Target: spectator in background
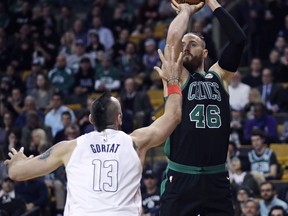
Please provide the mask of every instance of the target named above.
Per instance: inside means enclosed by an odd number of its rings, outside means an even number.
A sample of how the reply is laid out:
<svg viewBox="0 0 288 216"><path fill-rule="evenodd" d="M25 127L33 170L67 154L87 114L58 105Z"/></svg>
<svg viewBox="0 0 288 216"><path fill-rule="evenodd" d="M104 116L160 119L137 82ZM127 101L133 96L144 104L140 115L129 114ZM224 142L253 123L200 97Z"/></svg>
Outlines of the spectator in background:
<svg viewBox="0 0 288 216"><path fill-rule="evenodd" d="M250 168L251 172L254 172L262 174L265 178L266 180L277 179L278 175L277 170L278 166L278 162L275 154L272 150L267 147L265 140L265 135L262 131L258 130L254 130L251 136L251 141L253 148L252 150L248 152L248 156L250 164Z"/></svg>
<svg viewBox="0 0 288 216"><path fill-rule="evenodd" d="M99 61L103 55L105 48L103 44L99 41L99 34L98 36L97 31L92 29L92 30L89 31L88 38L88 45L86 49L86 52L90 54L92 57L94 62L99 62Z"/></svg>
<svg viewBox="0 0 288 216"><path fill-rule="evenodd" d="M25 153L28 155L32 155L36 156L40 154L41 152L41 148L45 147L44 146L48 149L49 148L51 144L48 141L46 133L43 129L39 128L38 129L34 129L31 134L31 141L28 149L25 149Z"/></svg>
<svg viewBox="0 0 288 216"><path fill-rule="evenodd" d="M279 73L280 67L280 55L278 51L274 49L270 50L269 59L265 62L264 67L267 68L271 69L274 79L275 82L282 82L281 79L282 79Z"/></svg>
<svg viewBox="0 0 288 216"><path fill-rule="evenodd" d="M238 72L236 72L232 78L228 88L229 89L230 101L230 105L232 109L241 111L242 110L243 110L245 105L248 103L248 99L250 90L250 86L241 82L241 74Z"/></svg>
<svg viewBox="0 0 288 216"><path fill-rule="evenodd" d="M287 216L287 214L282 206L277 206L279 205L275 206L274 206L271 208L269 213L268 216Z"/></svg>
<svg viewBox="0 0 288 216"><path fill-rule="evenodd" d="M76 124L73 124L69 125L66 127L64 132L65 136L65 140L73 140L77 138L80 134L80 129L78 125Z"/></svg>
<svg viewBox="0 0 288 216"><path fill-rule="evenodd" d="M152 72L155 65L156 67L159 63L159 56L157 52L157 48L155 40L151 39L149 39L145 41L145 52L142 59L143 66L143 70L145 74L150 75Z"/></svg>
<svg viewBox="0 0 288 216"><path fill-rule="evenodd" d="M280 137L281 142L286 143L288 143L288 120L286 119L283 125L282 133Z"/></svg>
<svg viewBox="0 0 288 216"><path fill-rule="evenodd" d="M256 103L254 106L254 118L246 121L246 123L244 127L244 139L246 143L250 143L251 139L252 130L256 128L259 129L264 132L267 136L267 143L277 143L278 141L277 123L275 119L272 115L267 114L265 105L261 103Z"/></svg>
<svg viewBox="0 0 288 216"><path fill-rule="evenodd" d="M45 119L45 125L51 127L53 137L55 137L56 133L62 129L64 128L64 126L61 120L61 116L63 112L67 111L71 114L72 122L73 124L75 121L75 115L73 111L67 107L63 105L63 97L62 95L58 93L54 93L52 97L52 102L51 100L52 105L52 109L46 114Z"/></svg>
<svg viewBox="0 0 288 216"><path fill-rule="evenodd" d="M75 37L73 33L74 32L68 31L64 33L61 38L61 44L59 48L59 55L63 55L68 56L73 54L75 49Z"/></svg>
<svg viewBox="0 0 288 216"><path fill-rule="evenodd" d="M260 210L261 216L264 215L268 215L269 212L272 207L277 206L281 206L286 212L288 211L288 207L287 203L283 201L278 198L277 197L276 189L273 183L271 182L263 182L260 187L261 194L261 198L264 199L260 201Z"/></svg>
<svg viewBox="0 0 288 216"><path fill-rule="evenodd" d="M7 109L8 110L12 113L15 118L17 118L22 112L22 111L24 104L22 91L18 87L14 87L12 90L12 92L10 98L9 96L6 104L4 104Z"/></svg>
<svg viewBox="0 0 288 216"><path fill-rule="evenodd" d="M97 17L93 17L92 23L92 27L91 28L88 32L89 35L91 31L96 31L96 32L99 36L99 40L104 46L105 47L105 51L108 51L113 46L115 42L112 32L109 28L104 27L102 24L101 18L96 16Z"/></svg>
<svg viewBox="0 0 288 216"><path fill-rule="evenodd" d="M109 56L104 56L101 62L96 69L95 82L94 89L97 91L102 91L106 90L117 91L120 89L120 77L119 72L115 66L111 61L111 60Z"/></svg>
<svg viewBox="0 0 288 216"><path fill-rule="evenodd" d="M262 62L260 58L254 58L251 60L249 74L244 77L242 82L248 85L253 88L256 87L260 86L262 83L261 76Z"/></svg>
<svg viewBox="0 0 288 216"><path fill-rule="evenodd" d="M159 9L159 4L157 0L145 0L144 4L141 7L139 11L138 23L140 23L144 25L148 25L155 24L159 18L158 7Z"/></svg>
<svg viewBox="0 0 288 216"><path fill-rule="evenodd" d="M4 150L3 148L5 158L7 158L8 152L10 152L12 148L18 149L19 150L22 145L22 143L20 141L22 136L21 130L17 128L14 128L7 132L6 141L5 145L4 146Z"/></svg>
<svg viewBox="0 0 288 216"><path fill-rule="evenodd" d="M256 199L252 198L249 198L245 203L243 209L243 214L240 216L260 216L260 209L259 203ZM262 213L261 215L262 216Z"/></svg>
<svg viewBox="0 0 288 216"><path fill-rule="evenodd" d="M236 196L235 205L234 203L235 216L242 216L244 215L245 207L246 202L253 197L253 191L246 187L240 187L237 192ZM252 216L254 215L250 215L248 216Z"/></svg>
<svg viewBox="0 0 288 216"><path fill-rule="evenodd" d="M153 170L146 170L144 173L143 177L143 181L146 189L146 192L142 194L142 200L143 216L159 216L160 204L160 191L158 187L157 186L157 177Z"/></svg>
<svg viewBox="0 0 288 216"><path fill-rule="evenodd" d="M6 141L6 137L8 132L13 129L15 125L14 124L14 116L9 111L5 111L3 114L3 119L1 123L0 130L0 148L4 149L4 145Z"/></svg>
<svg viewBox="0 0 288 216"><path fill-rule="evenodd" d="M55 30L56 30L57 24L57 22L54 16L54 12L53 15L51 11L51 6L47 4L45 4L42 8L42 14L44 21L44 25L49 25Z"/></svg>
<svg viewBox="0 0 288 216"><path fill-rule="evenodd" d="M22 2L22 3L20 11L12 15L11 21L9 25L9 30L11 33L15 33L18 29L20 29L22 25L30 23L32 18L32 14L30 5L28 1L27 1Z"/></svg>
<svg viewBox="0 0 288 216"><path fill-rule="evenodd" d="M11 62L14 67L18 67L16 68L21 71L24 70L30 70L31 68L31 64L33 60L32 56L33 52L33 46L26 40L22 41L21 40L20 44L15 46L14 50L12 50L11 61ZM41 62L42 66L43 64L43 59Z"/></svg>
<svg viewBox="0 0 288 216"><path fill-rule="evenodd" d="M22 112L16 119L15 123L17 126L17 127L21 128L25 126L27 121L27 117L28 113L32 111L36 112L42 122L44 118L44 113L40 110L37 109L35 99L31 96L29 95L25 97L24 101L24 105L22 111Z"/></svg>
<svg viewBox="0 0 288 216"><path fill-rule="evenodd" d="M26 212L26 208L25 204L21 198L20 199L18 195L15 191L14 185L14 181L12 180L8 177L6 177L3 181L3 183L1 180L1 187L2 189L0 191L0 215L3 216L12 216L21 215Z"/></svg>
<svg viewBox="0 0 288 216"><path fill-rule="evenodd" d="M74 93L78 96L83 97L84 95L84 99L87 94L92 93L92 92L94 88L94 82L95 84L94 77L95 72L93 69L91 65L90 59L86 57L85 57L80 60L80 66L78 71L75 77L75 80L73 88L74 88Z"/></svg>
<svg viewBox="0 0 288 216"><path fill-rule="evenodd" d="M284 49L284 53L282 57L280 59L280 68L278 74L278 76L280 80L280 82L288 82L288 47L285 47Z"/></svg>
<svg viewBox="0 0 288 216"><path fill-rule="evenodd" d="M141 67L141 59L138 54L136 49L137 49L135 44L131 42L128 42L126 45L125 49L123 54L119 56L119 57L117 60L117 65L118 65L120 70L119 70L121 78L121 81L123 81L127 78L131 77L135 77L140 71Z"/></svg>
<svg viewBox="0 0 288 216"><path fill-rule="evenodd" d="M235 142L235 143L239 148L241 145L242 142L243 144L243 126L244 122L242 118L242 113L240 110L236 110L232 109L231 111L231 115L230 130L231 128L230 136L229 140Z"/></svg>
<svg viewBox="0 0 288 216"><path fill-rule="evenodd" d="M281 56L284 54L284 50L287 45L287 41L286 40L283 36L279 35L278 36L275 41L274 49L275 49L279 52Z"/></svg>
<svg viewBox="0 0 288 216"><path fill-rule="evenodd" d="M43 71L40 62L39 62L36 60L35 59L32 63L31 70L31 74L27 77L25 82L26 84L26 94L31 94L32 91L37 88L37 78L38 74L43 73Z"/></svg>
<svg viewBox="0 0 288 216"><path fill-rule="evenodd" d="M67 95L69 94L74 82L74 80L73 73L69 67L67 67L66 58L64 55L59 55L57 58L56 67L48 72L48 78L51 84L55 89L55 90L60 92L65 95Z"/></svg>
<svg viewBox="0 0 288 216"><path fill-rule="evenodd" d="M27 115L26 124L22 129L21 144L25 149L28 149L31 142L31 134L34 129L36 129L40 128L44 130L48 140L50 144L52 140L52 134L51 129L49 126L45 126L43 123L42 119L38 116L37 112L33 111L29 111Z"/></svg>
<svg viewBox="0 0 288 216"><path fill-rule="evenodd" d="M244 107L244 120L254 119L254 108L255 104L259 103L263 103L260 92L259 92L257 88L251 88L249 93L248 102Z"/></svg>
<svg viewBox="0 0 288 216"><path fill-rule="evenodd" d="M65 129L72 124L72 117L69 111L64 111L61 115L61 120L63 124L64 128L63 129L58 131L55 136L53 142L53 144L55 144L61 141L65 140L66 136L65 138Z"/></svg>
<svg viewBox="0 0 288 216"><path fill-rule="evenodd" d="M261 95L263 101L266 106L267 109L272 113L277 113L280 109L280 107L282 104L281 94L282 88L279 84L275 83L273 83L273 75L272 70L268 68L264 68L262 72L262 85L258 87L258 89Z"/></svg>
<svg viewBox="0 0 288 216"><path fill-rule="evenodd" d="M67 67L71 69L74 74L79 70L80 64L81 59L85 57L90 59L91 64L94 69L95 67L95 59L94 59L92 54L86 52L86 47L84 41L80 39L78 39L77 41L76 39L75 46L76 44L75 50L72 55L67 56Z"/></svg>
<svg viewBox="0 0 288 216"><path fill-rule="evenodd" d="M61 11L60 16L57 22L58 25L56 26L58 27L57 32L61 35L62 35L66 32L70 31L73 27L73 25L76 19L75 14L72 10L72 8L68 5L64 5L61 7Z"/></svg>
<svg viewBox="0 0 288 216"><path fill-rule="evenodd" d="M54 92L54 88L51 86L47 76L45 74L41 73L37 75L36 82L36 88L32 90L31 95L34 98L39 110L46 112L47 111L50 109L50 103L52 96Z"/></svg>
<svg viewBox="0 0 288 216"><path fill-rule="evenodd" d="M129 43L129 30L126 28L122 29L121 28L118 39L115 43L112 48L113 56L114 59L117 59L122 57L125 53L126 48L128 43Z"/></svg>
<svg viewBox="0 0 288 216"><path fill-rule="evenodd" d="M34 214L31 214L31 216L36 216L40 215L44 213L46 208L49 204L49 199L47 186L45 184L41 179L37 178L29 180L18 182L15 183L15 190L16 194L18 194L21 199L23 199L26 205L26 213L31 212L39 207L41 211Z"/></svg>
<svg viewBox="0 0 288 216"><path fill-rule="evenodd" d="M79 19L78 19L74 21L73 28L72 32L73 32L75 39L76 40L82 40L84 45L88 44L87 43L87 38L86 29L85 31L83 20Z"/></svg>
<svg viewBox="0 0 288 216"><path fill-rule="evenodd" d="M7 167L4 163L4 162L6 158L4 155L4 151L3 148L0 148L0 185L8 175L8 172Z"/></svg>
<svg viewBox="0 0 288 216"><path fill-rule="evenodd" d="M150 100L147 94L143 91L137 91L135 81L133 78L129 78L125 80L124 85L124 89L120 94L120 99L122 106L124 112L128 112L132 114L133 118L133 128L135 129L146 126L150 123L151 115L151 113L153 110Z"/></svg>
<svg viewBox="0 0 288 216"><path fill-rule="evenodd" d="M10 65L8 65L6 69L5 74L4 76L8 78L11 82L12 87L18 88L22 90L23 92L27 89L25 89L25 85L21 77L21 73L18 71L16 69L11 63Z"/></svg>

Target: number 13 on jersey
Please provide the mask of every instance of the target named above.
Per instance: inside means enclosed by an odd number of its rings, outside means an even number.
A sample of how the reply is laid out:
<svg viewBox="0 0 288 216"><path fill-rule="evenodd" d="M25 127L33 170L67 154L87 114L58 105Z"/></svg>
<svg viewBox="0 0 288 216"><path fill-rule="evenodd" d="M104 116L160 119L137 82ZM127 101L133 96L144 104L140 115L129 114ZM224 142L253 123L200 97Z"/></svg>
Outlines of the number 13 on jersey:
<svg viewBox="0 0 288 216"><path fill-rule="evenodd" d="M221 122L220 109L217 105L209 105L205 108L204 104L197 104L194 108L190 113L189 115L190 119L190 121L195 122L196 126L196 128L207 128L205 127L212 128L218 128L221 126Z"/></svg>
<svg viewBox="0 0 288 216"><path fill-rule="evenodd" d="M94 168L93 177L93 187L94 191L103 191L103 190L107 192L116 192L118 189L118 161L114 160L106 160L103 162L100 160L96 159L92 161L92 163Z"/></svg>

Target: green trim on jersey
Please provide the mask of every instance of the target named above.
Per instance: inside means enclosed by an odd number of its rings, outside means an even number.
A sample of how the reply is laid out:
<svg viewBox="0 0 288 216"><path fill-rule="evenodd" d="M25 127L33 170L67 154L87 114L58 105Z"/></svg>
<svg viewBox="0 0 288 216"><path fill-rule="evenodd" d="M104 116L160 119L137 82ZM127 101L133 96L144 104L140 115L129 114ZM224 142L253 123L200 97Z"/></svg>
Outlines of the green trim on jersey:
<svg viewBox="0 0 288 216"><path fill-rule="evenodd" d="M210 73L215 75L219 80L223 88L229 97L229 94L227 90L226 90L224 86L223 81L219 75L219 74L214 71L208 71L207 74Z"/></svg>
<svg viewBox="0 0 288 216"><path fill-rule="evenodd" d="M165 174L165 178L161 183L160 189L160 193L161 197L162 195L165 191L166 182L168 181L168 175L167 177L168 167L166 167Z"/></svg>
<svg viewBox="0 0 288 216"><path fill-rule="evenodd" d="M188 174L212 174L225 172L227 171L227 167L226 163L218 165L212 166L199 167L193 166L181 165L183 164L176 163L170 160L169 160L168 164L168 168L175 171Z"/></svg>
<svg viewBox="0 0 288 216"><path fill-rule="evenodd" d="M164 152L167 157L170 157L170 137L168 137L165 142L164 148Z"/></svg>

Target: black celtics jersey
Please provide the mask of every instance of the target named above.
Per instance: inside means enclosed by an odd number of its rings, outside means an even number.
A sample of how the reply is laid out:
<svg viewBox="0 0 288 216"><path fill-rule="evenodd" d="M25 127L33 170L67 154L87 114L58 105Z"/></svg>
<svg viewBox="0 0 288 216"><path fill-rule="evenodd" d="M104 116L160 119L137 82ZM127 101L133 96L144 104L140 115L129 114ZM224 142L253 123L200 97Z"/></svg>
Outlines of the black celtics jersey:
<svg viewBox="0 0 288 216"><path fill-rule="evenodd" d="M222 83L218 74L214 72L210 71L204 75L198 73L192 74L186 83L182 88L183 99L182 112L182 121L167 140L165 146L165 152L169 159L179 164L194 166L212 166L222 164L226 162L228 144L229 140L230 126L230 117L229 96Z"/></svg>

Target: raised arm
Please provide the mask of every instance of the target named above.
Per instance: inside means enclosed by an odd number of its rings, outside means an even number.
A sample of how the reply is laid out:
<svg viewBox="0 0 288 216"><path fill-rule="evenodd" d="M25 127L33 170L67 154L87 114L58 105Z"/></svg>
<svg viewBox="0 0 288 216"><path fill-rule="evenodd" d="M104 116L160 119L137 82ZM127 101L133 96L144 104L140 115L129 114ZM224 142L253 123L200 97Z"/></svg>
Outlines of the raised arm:
<svg viewBox="0 0 288 216"><path fill-rule="evenodd" d="M222 28L225 32L229 41L223 50L218 62L217 62L208 70L212 70L218 73L223 80L229 82L233 75L234 74L230 72L236 72L241 60L242 54L246 41L246 37L244 33L241 28L232 16L215 0L206 0L206 3L210 8L213 12L213 14L218 20Z"/></svg>
<svg viewBox="0 0 288 216"><path fill-rule="evenodd" d="M160 51L160 57L163 64L162 68L163 72L168 78L167 82L168 90L168 98L165 105L165 110L164 114L150 125L150 126L136 130L131 135L134 142L137 147L141 160L145 155L146 151L151 148L159 145L163 143L166 139L173 131L179 123L181 119L182 94L179 81L182 69L182 52L179 56L177 62L174 62L174 56L175 54L174 49L166 45L167 55L166 60L163 55Z"/></svg>
<svg viewBox="0 0 288 216"><path fill-rule="evenodd" d="M170 25L168 29L166 41L166 44L170 44L169 45L174 47L175 51L175 62L178 57L180 52L183 50L182 41L183 36L187 31L190 17L204 6L204 3L202 2L196 5L183 4L179 4L174 0L172 0L172 5L171 3L172 8L176 11L178 15L174 18ZM163 87L163 94L165 98L167 95L167 77L165 77L161 74L159 74L162 79ZM165 49L164 54L166 58L166 53L167 51Z"/></svg>
<svg viewBox="0 0 288 216"><path fill-rule="evenodd" d="M11 179L18 181L22 181L45 175L53 171L62 165L67 163L69 159L72 152L76 145L76 140L72 141L64 141L57 144L50 148L42 154L36 157L30 158L26 157L23 152L24 148L22 147L18 152L14 149L9 153L10 159L4 162L8 168L8 174Z"/></svg>

